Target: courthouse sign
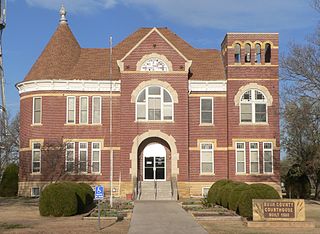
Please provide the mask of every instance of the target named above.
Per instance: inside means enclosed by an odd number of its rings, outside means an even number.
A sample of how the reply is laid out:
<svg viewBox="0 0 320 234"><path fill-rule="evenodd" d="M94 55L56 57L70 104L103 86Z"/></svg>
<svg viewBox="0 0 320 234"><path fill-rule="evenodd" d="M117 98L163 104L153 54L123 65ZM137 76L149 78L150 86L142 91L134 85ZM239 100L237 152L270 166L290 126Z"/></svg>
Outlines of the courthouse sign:
<svg viewBox="0 0 320 234"><path fill-rule="evenodd" d="M253 221L305 221L305 205L304 200L300 199L253 199Z"/></svg>

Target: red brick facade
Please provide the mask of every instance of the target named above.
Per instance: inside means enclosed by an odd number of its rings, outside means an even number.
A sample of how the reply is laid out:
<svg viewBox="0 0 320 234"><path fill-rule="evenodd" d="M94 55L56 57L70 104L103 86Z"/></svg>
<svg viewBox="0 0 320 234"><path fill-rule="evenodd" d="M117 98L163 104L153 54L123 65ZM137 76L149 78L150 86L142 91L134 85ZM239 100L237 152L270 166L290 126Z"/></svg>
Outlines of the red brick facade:
<svg viewBox="0 0 320 234"><path fill-rule="evenodd" d="M112 145L110 145L110 90L108 84L111 78L108 70L110 50L106 49L83 49L79 47L67 24L61 24L44 51L22 83L17 85L21 99L21 142L19 182L19 194L29 196L31 187L41 187L52 179L49 174L51 164L47 162L45 153L41 150L41 160L40 172L32 172L33 142L39 142L43 147L51 141L75 142L75 164L79 164L79 142L88 142L87 157L87 173L65 173L63 178L72 180L88 182L92 184L104 183L108 186L110 179L110 149L113 148L113 180L117 195L124 197L132 192L135 179L143 180L143 150L149 143L159 143L166 148L166 180L177 177L180 197L196 195L201 195L202 188L210 186L215 181L225 178L248 182L267 182L278 188L279 184L279 164L280 160L279 137L278 54L278 34L251 34L241 33L227 34L221 46L221 51L196 49L165 28L144 28L139 30L113 48L112 71L112 80L117 82L112 94ZM136 118L136 100L138 93L149 86L159 86L168 91L173 99L173 120L141 121ZM273 99L267 107L267 121L263 123L241 123L239 106L235 98L251 88L262 91L267 99ZM152 72L140 71L138 66L147 55L160 56L166 60L169 70L164 72ZM201 143L210 143L213 147L212 161L214 169L211 173L201 173L201 149ZM200 124L201 109L200 104L202 97L208 97L213 99L212 123ZM236 142L245 142L246 159L245 174L236 173ZM250 157L249 142L259 142L259 170L257 174L250 173ZM272 142L273 173L264 173L264 161L263 142ZM92 173L92 142L101 142L100 173ZM101 96L101 124L92 124L92 96ZM76 97L75 124L67 124L67 95ZM80 96L88 96L88 124L79 124ZM34 106L33 97L41 97L41 124L33 124ZM241 63L236 65L234 61L234 43L241 43ZM264 63L265 43L271 43L271 63ZM252 42L250 63L244 63L245 45ZM261 64L254 62L255 51L255 43L261 44ZM66 155L57 155L59 168L65 168Z"/></svg>

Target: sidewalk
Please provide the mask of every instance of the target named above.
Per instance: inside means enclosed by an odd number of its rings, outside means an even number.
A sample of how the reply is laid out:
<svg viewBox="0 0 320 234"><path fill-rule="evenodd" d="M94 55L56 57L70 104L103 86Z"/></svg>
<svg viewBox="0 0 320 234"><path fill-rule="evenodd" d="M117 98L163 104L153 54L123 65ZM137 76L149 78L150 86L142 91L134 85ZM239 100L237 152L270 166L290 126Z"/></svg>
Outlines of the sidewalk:
<svg viewBox="0 0 320 234"><path fill-rule="evenodd" d="M184 211L180 205L175 201L136 201L135 204L131 221L129 229L129 234L137 234L135 233L144 234L151 234L155 233L168 234L172 233L179 234L206 234L207 232L195 221L191 215Z"/></svg>

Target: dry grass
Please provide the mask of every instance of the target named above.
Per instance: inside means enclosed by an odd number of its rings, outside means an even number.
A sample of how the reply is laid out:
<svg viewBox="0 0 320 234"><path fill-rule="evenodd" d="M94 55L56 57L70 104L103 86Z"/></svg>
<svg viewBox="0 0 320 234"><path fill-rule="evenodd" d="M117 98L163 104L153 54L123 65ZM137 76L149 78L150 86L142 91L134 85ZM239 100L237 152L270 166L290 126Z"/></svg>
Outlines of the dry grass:
<svg viewBox="0 0 320 234"><path fill-rule="evenodd" d="M41 217L38 208L38 202L36 199L14 198L6 199L8 198L0 198L0 233L93 233L97 232L97 221L93 220L83 220L82 216L64 217ZM111 220L101 220L101 233L127 233L128 231L130 221L124 220L120 222L116 222Z"/></svg>
<svg viewBox="0 0 320 234"><path fill-rule="evenodd" d="M198 221L209 233L230 234L230 233L241 234L268 233L273 234L277 233L286 234L303 234L307 233L314 234L320 234L320 204L308 202L306 200L306 215L307 221L311 221L315 223L316 228L271 228L266 229L256 228L249 228L244 225L242 221Z"/></svg>

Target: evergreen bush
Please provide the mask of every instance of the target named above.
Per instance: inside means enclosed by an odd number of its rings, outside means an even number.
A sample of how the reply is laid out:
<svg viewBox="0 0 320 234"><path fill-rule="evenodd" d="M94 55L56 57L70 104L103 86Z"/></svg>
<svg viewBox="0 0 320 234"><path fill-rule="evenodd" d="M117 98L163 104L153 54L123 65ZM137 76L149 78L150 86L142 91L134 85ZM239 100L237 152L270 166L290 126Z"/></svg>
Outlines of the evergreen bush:
<svg viewBox="0 0 320 234"><path fill-rule="evenodd" d="M83 183L79 183L64 181L66 182L62 182L48 185L42 192L40 198L39 208L41 216L69 216L82 213L87 211L93 203L93 199L94 195L92 188L87 184Z"/></svg>
<svg viewBox="0 0 320 234"><path fill-rule="evenodd" d="M222 179L223 180L219 180L213 184L209 190L208 194L208 198L207 198L210 203L215 204L220 204L220 191L223 186L230 182L230 180Z"/></svg>
<svg viewBox="0 0 320 234"><path fill-rule="evenodd" d="M278 192L271 186L264 184L253 184L249 186L249 189L242 191L241 194L238 205L239 213L241 216L246 217L250 219L252 219L252 199L280 199L280 196Z"/></svg>
<svg viewBox="0 0 320 234"><path fill-rule="evenodd" d="M242 182L238 182L238 185L233 187L233 188L230 192L229 196L228 197L228 203L229 209L234 210L232 211L237 211L238 207L238 205L240 198L242 192L249 189L251 187L247 184Z"/></svg>
<svg viewBox="0 0 320 234"><path fill-rule="evenodd" d="M39 207L40 214L43 216L53 216L57 217L62 216L71 216L77 214L78 210L78 201L76 193L73 187L65 183L53 183L55 184L50 184L45 187L40 196Z"/></svg>
<svg viewBox="0 0 320 234"><path fill-rule="evenodd" d="M231 182L224 185L221 189L219 193L219 194L221 201L221 205L226 208L229 208L229 196L232 192L238 185L243 184L239 182L237 182L231 181Z"/></svg>
<svg viewBox="0 0 320 234"><path fill-rule="evenodd" d="M6 168L3 174L3 176L0 185L0 196L3 197L12 197L17 196L18 190L18 173L19 169L17 165L15 164L9 164Z"/></svg>

